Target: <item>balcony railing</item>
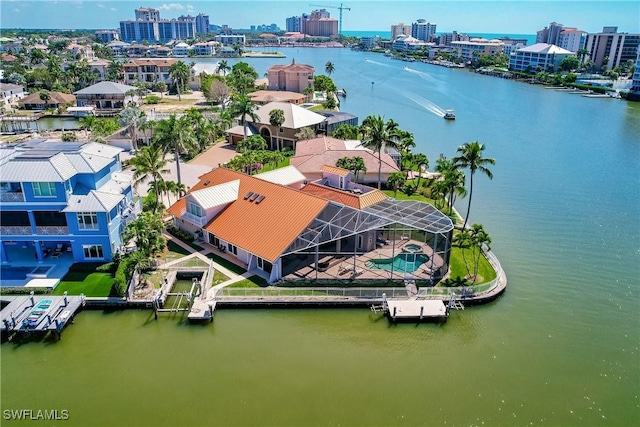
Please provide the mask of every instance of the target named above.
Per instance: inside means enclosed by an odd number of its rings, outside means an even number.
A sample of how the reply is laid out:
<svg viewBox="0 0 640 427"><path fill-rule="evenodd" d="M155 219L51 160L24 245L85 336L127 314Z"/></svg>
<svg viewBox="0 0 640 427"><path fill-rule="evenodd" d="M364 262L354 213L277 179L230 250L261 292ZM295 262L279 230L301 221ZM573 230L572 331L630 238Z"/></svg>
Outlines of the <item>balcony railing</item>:
<svg viewBox="0 0 640 427"><path fill-rule="evenodd" d="M25 201L23 192L2 192L4 193L0 193L0 201L5 202L23 202Z"/></svg>
<svg viewBox="0 0 640 427"><path fill-rule="evenodd" d="M69 230L67 226L36 226L36 233L39 235L69 235Z"/></svg>
<svg viewBox="0 0 640 427"><path fill-rule="evenodd" d="M0 227L0 234L5 235L3 236L14 235L30 235L32 234L32 230L31 226L4 226Z"/></svg>
<svg viewBox="0 0 640 427"><path fill-rule="evenodd" d="M188 212L185 212L182 216L182 218L188 221L201 227L203 227L206 223L206 217L199 217Z"/></svg>

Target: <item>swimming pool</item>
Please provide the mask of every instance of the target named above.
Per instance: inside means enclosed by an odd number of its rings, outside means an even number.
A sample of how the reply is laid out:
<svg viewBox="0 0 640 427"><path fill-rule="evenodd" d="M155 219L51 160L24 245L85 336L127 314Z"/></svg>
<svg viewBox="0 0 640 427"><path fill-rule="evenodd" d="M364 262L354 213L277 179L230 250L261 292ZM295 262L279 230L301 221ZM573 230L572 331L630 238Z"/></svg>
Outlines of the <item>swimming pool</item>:
<svg viewBox="0 0 640 427"><path fill-rule="evenodd" d="M0 284L4 281L19 281L31 278L46 278L53 266L49 265L45 265L41 266L3 266L0 270Z"/></svg>
<svg viewBox="0 0 640 427"><path fill-rule="evenodd" d="M424 254L401 253L392 258L371 259L365 263L366 267L372 269L377 269L389 271L394 270L394 271L413 272L417 270L421 265L429 261L429 257Z"/></svg>
<svg viewBox="0 0 640 427"><path fill-rule="evenodd" d="M8 266L0 268L0 278L2 281L7 280L25 280L28 274L35 269L33 266Z"/></svg>

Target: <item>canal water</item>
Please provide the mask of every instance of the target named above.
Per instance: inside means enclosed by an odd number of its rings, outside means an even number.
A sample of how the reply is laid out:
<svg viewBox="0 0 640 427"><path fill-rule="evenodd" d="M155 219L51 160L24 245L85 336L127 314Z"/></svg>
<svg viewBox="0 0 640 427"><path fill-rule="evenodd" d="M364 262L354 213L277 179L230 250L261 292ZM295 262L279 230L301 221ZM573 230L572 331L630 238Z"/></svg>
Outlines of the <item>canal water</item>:
<svg viewBox="0 0 640 427"><path fill-rule="evenodd" d="M321 74L327 61L335 63L334 81L349 94L341 106L361 119L376 113L415 133L418 151L426 153L433 165L439 154L454 156L457 145L476 140L487 145L485 155L496 158L493 181L477 174L470 221L483 224L493 240L492 247L507 272L509 283L506 293L494 303L453 313L445 325L391 325L368 310L218 310L214 323L196 326L180 321L180 316L165 316L156 321L148 311L105 312L84 310L57 343L6 343L1 346L2 409L67 409L71 418L64 425L144 426L203 425L514 425L577 425L634 426L640 419L640 171L640 104L570 95L536 86L418 63L405 63L369 53L329 49L288 49L287 60L314 65ZM251 59L259 74L282 59ZM457 119L451 123L440 118L440 109L455 109ZM459 200L458 209L464 214L467 200Z"/></svg>

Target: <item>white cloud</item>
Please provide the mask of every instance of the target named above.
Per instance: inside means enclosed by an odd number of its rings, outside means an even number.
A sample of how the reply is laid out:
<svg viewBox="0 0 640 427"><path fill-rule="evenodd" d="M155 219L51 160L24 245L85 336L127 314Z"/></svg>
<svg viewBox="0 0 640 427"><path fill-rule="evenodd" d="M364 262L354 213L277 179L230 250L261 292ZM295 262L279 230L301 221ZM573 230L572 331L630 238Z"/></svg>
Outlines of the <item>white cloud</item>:
<svg viewBox="0 0 640 427"><path fill-rule="evenodd" d="M17 13L20 13L20 10L18 8L14 8L13 11Z"/></svg>
<svg viewBox="0 0 640 427"><path fill-rule="evenodd" d="M98 4L98 6L97 4L98 8L104 8L106 7L102 4Z"/></svg>
<svg viewBox="0 0 640 427"><path fill-rule="evenodd" d="M173 3L167 4L166 3L162 5L157 9L168 10L182 10L184 7L180 4L177 3Z"/></svg>
<svg viewBox="0 0 640 427"><path fill-rule="evenodd" d="M110 10L112 11L116 11L119 10L113 7L111 7Z"/></svg>

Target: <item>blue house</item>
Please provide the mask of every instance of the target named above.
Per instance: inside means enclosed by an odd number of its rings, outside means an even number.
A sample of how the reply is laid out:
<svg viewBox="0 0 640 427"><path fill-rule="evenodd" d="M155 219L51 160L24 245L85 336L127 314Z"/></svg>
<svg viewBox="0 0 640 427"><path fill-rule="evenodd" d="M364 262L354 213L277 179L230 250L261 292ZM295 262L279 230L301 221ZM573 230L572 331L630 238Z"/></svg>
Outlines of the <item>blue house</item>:
<svg viewBox="0 0 640 427"><path fill-rule="evenodd" d="M133 220L138 210L132 200L132 173L122 171L119 156L121 149L103 144L75 142L52 142L44 140L32 140L27 142L0 147L0 258L3 263L14 263L29 253L39 261L63 257L74 262L110 261L121 246L121 235L127 222Z"/></svg>

